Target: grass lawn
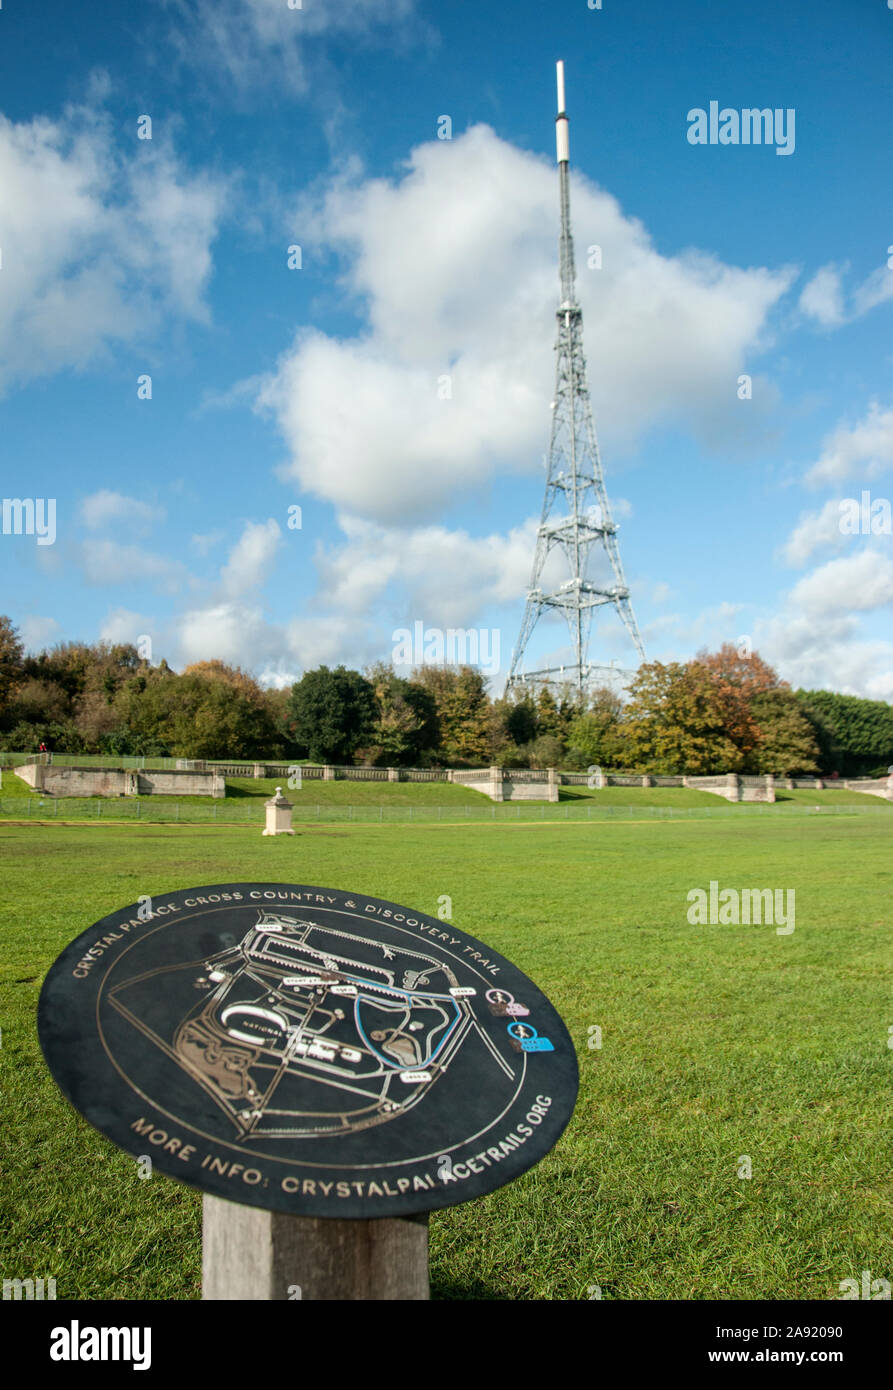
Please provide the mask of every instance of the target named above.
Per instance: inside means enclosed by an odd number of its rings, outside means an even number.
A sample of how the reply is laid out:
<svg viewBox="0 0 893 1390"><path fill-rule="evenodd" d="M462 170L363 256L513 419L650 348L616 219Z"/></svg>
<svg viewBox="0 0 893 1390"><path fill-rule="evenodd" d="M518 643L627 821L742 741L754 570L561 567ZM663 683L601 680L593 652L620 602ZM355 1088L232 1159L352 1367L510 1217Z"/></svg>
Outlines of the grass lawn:
<svg viewBox="0 0 893 1390"><path fill-rule="evenodd" d="M274 795L277 786L281 786L284 793L295 805L295 816L299 815L303 803L328 806L412 805L417 806L480 805L490 800L484 794L461 785L442 782L411 783L405 782L306 779L300 789L289 790L286 778L260 779L226 777L226 798L260 797L266 800Z"/></svg>
<svg viewBox="0 0 893 1390"><path fill-rule="evenodd" d="M0 799L32 797L38 795L25 781L8 768L3 768L0 772Z"/></svg>
<svg viewBox="0 0 893 1390"><path fill-rule="evenodd" d="M776 788L776 800L778 804L829 806L856 806L881 807L893 810L893 803L877 796L845 789L826 788L822 790L798 788L792 790Z"/></svg>
<svg viewBox="0 0 893 1390"><path fill-rule="evenodd" d="M694 788L619 786L592 789L582 786L560 786L559 795L561 801L587 801L594 805L617 806L644 806L667 807L722 806L724 799L713 793ZM847 790L843 788L818 790L799 788L790 790L776 786L776 804L780 806L802 807L821 806L861 806L869 809L881 807L893 811L893 803L876 796ZM725 803L731 805L752 803Z"/></svg>
<svg viewBox="0 0 893 1390"><path fill-rule="evenodd" d="M893 1187L890 1022L891 828L881 816L832 817L452 826L319 826L290 838L262 839L257 827L0 825L4 866L0 1073L5 1108L0 1257L3 1277L56 1277L59 1298L197 1298L200 1291L200 1198L162 1175L141 1182L136 1165L81 1120L60 1096L42 1061L34 1024L42 976L64 945L102 915L148 894L225 880L261 879L354 889L436 913L439 895L451 895L454 921L511 958L553 998L577 1043L582 1087L575 1117L555 1151L526 1177L487 1198L431 1217L432 1293L439 1298L587 1298L597 1284L604 1299L834 1299L844 1277L893 1277ZM723 886L796 889L796 930L779 937L771 926L690 926L686 893L715 879ZM588 1048L592 1024L602 1028L602 1048ZM753 1177L738 1176L746 1154Z"/></svg>
<svg viewBox="0 0 893 1390"><path fill-rule="evenodd" d="M584 785L559 786L559 799L564 802L584 801L594 806L697 807L722 807L724 799L713 793L694 788L668 787L617 786L591 789Z"/></svg>

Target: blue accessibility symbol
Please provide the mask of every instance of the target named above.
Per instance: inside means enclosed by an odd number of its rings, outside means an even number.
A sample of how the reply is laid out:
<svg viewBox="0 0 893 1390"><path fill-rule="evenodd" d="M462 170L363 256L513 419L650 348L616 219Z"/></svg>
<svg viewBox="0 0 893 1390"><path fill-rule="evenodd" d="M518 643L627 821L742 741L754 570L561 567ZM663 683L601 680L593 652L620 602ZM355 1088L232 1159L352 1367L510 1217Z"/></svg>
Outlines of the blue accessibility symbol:
<svg viewBox="0 0 893 1390"><path fill-rule="evenodd" d="M520 1044L523 1051L528 1052L537 1052L554 1051L554 1047L549 1039L538 1035L537 1030L531 1025L517 1020L506 1026L508 1033Z"/></svg>

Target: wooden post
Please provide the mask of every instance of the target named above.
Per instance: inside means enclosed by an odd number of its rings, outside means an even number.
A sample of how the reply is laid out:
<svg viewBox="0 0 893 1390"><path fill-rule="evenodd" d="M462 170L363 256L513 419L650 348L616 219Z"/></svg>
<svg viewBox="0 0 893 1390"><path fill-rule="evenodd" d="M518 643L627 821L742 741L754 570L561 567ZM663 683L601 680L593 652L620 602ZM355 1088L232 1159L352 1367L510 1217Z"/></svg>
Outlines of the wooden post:
<svg viewBox="0 0 893 1390"><path fill-rule="evenodd" d="M349 1220L302 1217L264 1210L203 1194L202 1300L428 1300L428 1213L410 1217Z"/></svg>

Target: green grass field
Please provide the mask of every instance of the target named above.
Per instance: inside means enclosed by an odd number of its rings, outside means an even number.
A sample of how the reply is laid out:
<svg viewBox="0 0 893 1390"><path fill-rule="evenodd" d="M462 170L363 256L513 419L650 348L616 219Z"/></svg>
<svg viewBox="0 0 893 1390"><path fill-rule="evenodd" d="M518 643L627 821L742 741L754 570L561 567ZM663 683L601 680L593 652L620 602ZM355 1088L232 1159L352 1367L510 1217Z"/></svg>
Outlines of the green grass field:
<svg viewBox="0 0 893 1390"><path fill-rule="evenodd" d="M329 824L305 828L292 838L262 839L258 827L2 824L3 884L0 1082L4 1103L0 1269L3 1277L56 1277L58 1298L198 1298L200 1291L200 1198L162 1175L141 1182L136 1165L80 1120L55 1089L38 1048L34 1016L42 977L62 947L99 917L144 895L226 880L259 879L355 889L436 913L439 896L451 895L454 922L509 956L547 992L562 1014L578 1047L582 1083L575 1117L555 1151L523 1179L489 1197L431 1217L432 1291L434 1298L587 1299L598 1285L603 1299L836 1299L840 1281L868 1268L874 1277L893 1277L890 934L893 861L887 815L794 816L770 814L708 818L414 826ZM686 893L715 879L724 887L795 888L796 930L780 937L771 926L690 926ZM593 1024L602 1029L602 1047L587 1046ZM753 1177L738 1176L747 1155Z"/></svg>
<svg viewBox="0 0 893 1390"><path fill-rule="evenodd" d="M437 806L476 805L486 800L483 794L461 785L442 782L417 783L377 781L323 780L316 779L304 781L300 789L288 790L286 778L274 779L226 778L226 798L268 798L273 795L279 785L299 812L304 802L329 806L338 805L371 806L383 803L389 805Z"/></svg>

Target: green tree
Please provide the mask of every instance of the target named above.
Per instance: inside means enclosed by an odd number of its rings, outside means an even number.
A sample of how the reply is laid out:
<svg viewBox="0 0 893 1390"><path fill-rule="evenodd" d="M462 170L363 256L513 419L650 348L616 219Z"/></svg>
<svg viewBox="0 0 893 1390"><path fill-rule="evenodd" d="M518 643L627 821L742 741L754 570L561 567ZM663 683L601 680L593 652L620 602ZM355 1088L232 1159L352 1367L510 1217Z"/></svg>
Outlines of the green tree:
<svg viewBox="0 0 893 1390"><path fill-rule="evenodd" d="M430 693L434 700L440 732L439 757L448 764L481 764L487 760L490 744L490 708L483 674L478 669L469 666L453 667L431 665L416 668L411 681Z"/></svg>
<svg viewBox="0 0 893 1390"><path fill-rule="evenodd" d="M537 736L550 735L558 740L562 739L564 732L563 724L558 704L554 695L548 686L542 685L537 693L536 702L536 724Z"/></svg>
<svg viewBox="0 0 893 1390"><path fill-rule="evenodd" d="M301 751L296 741L295 730L291 708L291 686L277 688L267 688L261 692L267 709L273 732L274 746L282 749L283 756L292 759L300 756Z"/></svg>
<svg viewBox="0 0 893 1390"><path fill-rule="evenodd" d="M98 644L88 649L91 659L83 672L80 692L71 698L74 722L87 748L93 751L121 752L127 743L127 729L116 703L117 697L127 680L146 663L139 658L136 648L129 644L110 645Z"/></svg>
<svg viewBox="0 0 893 1390"><path fill-rule="evenodd" d="M8 715L8 706L13 690L22 677L24 648L17 630L9 617L0 615L0 721L6 722Z"/></svg>
<svg viewBox="0 0 893 1390"><path fill-rule="evenodd" d="M797 694L813 724L822 750L821 760L824 772L838 771L843 777L859 777L875 773L884 774L893 761L893 704L827 691L812 691L798 690Z"/></svg>
<svg viewBox="0 0 893 1390"><path fill-rule="evenodd" d="M359 672L340 666L331 671L326 665L307 673L292 687L291 710L297 744L308 749L311 760L326 763L349 763L359 745L368 743L376 718L375 694L372 685Z"/></svg>
<svg viewBox="0 0 893 1390"><path fill-rule="evenodd" d="M440 742L435 700L431 693L420 686L398 676L389 664L382 662L371 667L366 674L374 690L376 706L376 718L370 735L371 743L369 753L371 760L390 766L415 766L428 761Z"/></svg>
<svg viewBox="0 0 893 1390"><path fill-rule="evenodd" d="M542 734L525 747L528 764L532 769L544 769L552 767L559 767L563 756L563 745L560 739L550 734Z"/></svg>
<svg viewBox="0 0 893 1390"><path fill-rule="evenodd" d="M506 730L515 744L521 746L529 743L536 737L537 727L537 713L535 704L527 694L512 703L506 718Z"/></svg>
<svg viewBox="0 0 893 1390"><path fill-rule="evenodd" d="M491 766L510 767L521 767L527 765L527 760L521 745L529 743L535 735L535 720L533 716L533 707L520 705L509 696L491 700L488 707L486 764ZM527 736L519 742L512 731L523 728Z"/></svg>
<svg viewBox="0 0 893 1390"><path fill-rule="evenodd" d="M588 709L577 714L568 728L568 757L571 764L579 768L587 768L595 764L604 768L616 767L620 764L622 744L620 727L623 705L621 698L609 688L604 687L591 692Z"/></svg>
<svg viewBox="0 0 893 1390"><path fill-rule="evenodd" d="M116 698L116 708L120 717L121 735L109 737L118 745L108 751L149 757L169 756L174 753L168 741L171 733L171 719L176 706L176 688L179 679L163 659L157 667L147 667L126 680Z"/></svg>
<svg viewBox="0 0 893 1390"><path fill-rule="evenodd" d="M713 775L727 771L737 771L743 766L743 756L726 731L724 703L719 685L713 673L699 662L665 664L655 661L641 666L629 688L631 697L620 726L630 765L634 770L659 774Z"/></svg>
<svg viewBox="0 0 893 1390"><path fill-rule="evenodd" d="M753 697L750 708L758 730L758 737L751 761L754 771L760 774L773 774L786 777L809 774L818 771L820 752L814 729L801 703L789 688L761 691Z"/></svg>
<svg viewBox="0 0 893 1390"><path fill-rule="evenodd" d="M220 758L278 756L275 725L265 693L249 673L216 660L191 664L176 679L176 692L180 705L170 722L169 741L177 755Z"/></svg>
<svg viewBox="0 0 893 1390"><path fill-rule="evenodd" d="M80 642L63 642L36 655L26 657L24 663L24 675L56 683L73 702L85 689L89 673L95 664L95 651L88 644Z"/></svg>

